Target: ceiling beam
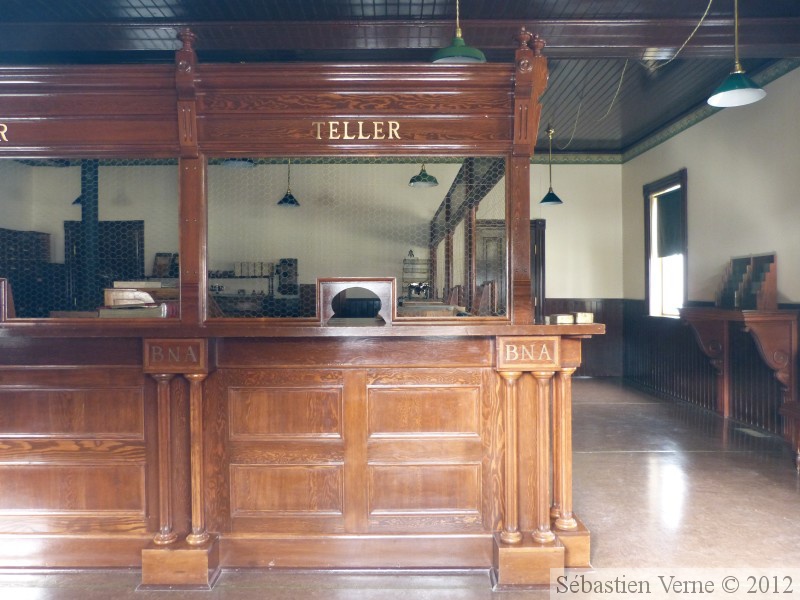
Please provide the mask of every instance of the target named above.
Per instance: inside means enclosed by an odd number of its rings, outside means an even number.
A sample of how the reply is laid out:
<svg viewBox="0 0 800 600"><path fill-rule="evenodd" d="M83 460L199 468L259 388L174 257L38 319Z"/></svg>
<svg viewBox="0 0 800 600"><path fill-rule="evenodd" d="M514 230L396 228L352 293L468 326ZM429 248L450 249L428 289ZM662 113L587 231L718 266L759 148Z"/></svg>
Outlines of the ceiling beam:
<svg viewBox="0 0 800 600"><path fill-rule="evenodd" d="M185 22L160 20L151 21L43 23L0 23L0 53L80 53L173 51L178 48L177 31L186 26L196 32L198 52L234 52L331 51L363 52L368 58L370 50L413 50L428 51L448 44L453 34L453 23L437 20L375 20L310 22L288 21L254 22ZM591 58L636 58L669 57L689 36L697 24L696 20L680 19L650 20L529 20L523 24L546 41L546 55L556 58L580 57ZM740 51L743 58L769 58L800 57L800 18L740 18ZM730 58L733 53L733 26L732 19L707 19L681 53L683 57ZM523 23L509 20L462 21L465 40L474 46L503 55L513 53L514 43L512 37Z"/></svg>

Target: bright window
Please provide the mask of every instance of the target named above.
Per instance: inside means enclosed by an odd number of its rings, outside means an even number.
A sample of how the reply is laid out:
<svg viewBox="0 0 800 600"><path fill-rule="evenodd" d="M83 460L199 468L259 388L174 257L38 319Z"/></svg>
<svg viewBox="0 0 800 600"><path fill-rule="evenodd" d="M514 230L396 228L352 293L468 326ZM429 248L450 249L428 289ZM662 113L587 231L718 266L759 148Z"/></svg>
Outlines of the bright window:
<svg viewBox="0 0 800 600"><path fill-rule="evenodd" d="M686 298L687 235L686 218L686 170L680 172L644 187L647 226L646 240L647 300L650 316L678 317Z"/></svg>

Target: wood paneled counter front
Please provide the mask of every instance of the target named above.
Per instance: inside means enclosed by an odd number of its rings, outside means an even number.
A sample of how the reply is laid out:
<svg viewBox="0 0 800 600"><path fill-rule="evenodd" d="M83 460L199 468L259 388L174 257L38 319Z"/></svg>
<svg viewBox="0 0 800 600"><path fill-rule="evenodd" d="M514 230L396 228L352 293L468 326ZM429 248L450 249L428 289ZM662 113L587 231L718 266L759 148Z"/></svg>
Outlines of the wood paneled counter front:
<svg viewBox="0 0 800 600"><path fill-rule="evenodd" d="M603 325L529 326L525 335L375 336L185 339L3 337L0 394L2 401L2 503L0 560L4 566L114 567L143 565L143 585L211 585L219 567L398 568L461 568L494 566L498 584L545 583L552 567L589 565L589 534L572 514L570 377L580 362L580 338L603 332Z"/></svg>
<svg viewBox="0 0 800 600"><path fill-rule="evenodd" d="M100 290L99 255L87 253L72 314L35 318L15 314L10 286L0 279L0 567L142 567L142 587L211 587L223 567L390 568L492 568L497 587L549 583L550 569L589 566L589 533L572 512L571 378L581 359L581 339L605 332L602 324L544 326L534 323L530 243L530 167L547 76L542 42L523 29L518 34L514 64L442 65L198 64L191 32L183 30L174 65L35 68L0 68L4 137L0 146L2 166L52 169L52 178L79 164L83 238L99 249L99 177L110 161L134 157L147 167L169 165L177 179L175 248L154 248L179 258L179 316L172 318L78 318ZM430 206L435 233L424 220L422 248L447 289L463 286L465 303L448 318L398 315L393 273L347 282L375 287L383 324L337 321L332 300L346 273L317 276L316 317L214 314L210 285L209 244L209 161L255 156L262 164L295 156L329 160L341 157L458 157L460 194L444 193L441 209ZM487 187L495 190L505 222L495 279L478 282L476 248L464 243L463 283L454 280L453 239L476 239L480 167L496 170ZM277 282L276 289L303 297L315 288L310 281ZM487 301L484 313L474 306L482 284L496 290L502 310ZM237 209L224 198L217 214L231 215ZM242 260L273 260L256 249ZM326 219L310 209L296 218ZM120 192L113 201L133 203ZM293 235L305 234L300 220Z"/></svg>

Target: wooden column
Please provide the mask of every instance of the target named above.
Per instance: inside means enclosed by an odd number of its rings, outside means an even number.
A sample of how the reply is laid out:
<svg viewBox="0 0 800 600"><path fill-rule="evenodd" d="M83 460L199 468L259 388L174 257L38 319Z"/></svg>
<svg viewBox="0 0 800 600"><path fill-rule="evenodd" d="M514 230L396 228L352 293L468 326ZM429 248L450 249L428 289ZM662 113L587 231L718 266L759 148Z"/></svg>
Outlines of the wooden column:
<svg viewBox="0 0 800 600"><path fill-rule="evenodd" d="M536 527L532 534L535 542L546 543L554 541L555 537L550 527L550 503L551 499L550 474L550 426L549 411L551 391L550 382L553 376L553 371L533 371L536 384L535 415L534 432L536 443L535 471L536 491L536 508L535 523Z"/></svg>
<svg viewBox="0 0 800 600"><path fill-rule="evenodd" d="M567 563L565 546L551 529L550 503L551 499L550 404L552 392L551 383L554 372L559 368L561 353L561 337L541 336L500 337L496 338L496 370L505 383L505 509L502 532L495 535L493 578L497 589L509 585L549 583L552 570L563 569ZM531 373L536 384L532 392L532 410L523 412L532 422L519 423L518 388L528 390L529 386L520 386L519 382L523 373ZM518 435L520 426L530 433L533 446L520 453ZM521 502L529 513L520 520L519 509ZM524 523L525 531L520 531L520 522Z"/></svg>
<svg viewBox="0 0 800 600"><path fill-rule="evenodd" d="M560 530L572 530L577 528L577 522L573 516L572 495L572 414L571 386L572 376L576 368L566 368L556 373L553 408L553 501L551 509L551 515L555 520L555 527Z"/></svg>
<svg viewBox="0 0 800 600"><path fill-rule="evenodd" d="M192 532L186 536L186 541L191 545L199 545L208 541L210 537L205 526L204 482L203 473L203 396L202 383L206 378L206 374L185 374L184 377L190 382L190 437L191 485L191 510Z"/></svg>
<svg viewBox="0 0 800 600"><path fill-rule="evenodd" d="M159 532L153 537L153 542L158 545L165 545L173 543L178 537L173 528L173 523L171 497L172 477L171 452L171 405L170 382L175 375L167 373L150 375L158 382L158 461L159 481Z"/></svg>
<svg viewBox="0 0 800 600"><path fill-rule="evenodd" d="M152 544L142 550L142 582L138 589L210 589L220 572L218 535L208 534L205 521L203 430L203 384L213 363L209 348L209 341L205 339L162 339L144 339L143 369L159 382L159 459L161 527ZM170 442L169 381L176 374L182 375L189 383L189 433L190 473L189 500L191 508L191 531L184 538L176 542L177 533L172 531L171 494L173 483L170 477L172 466L169 460Z"/></svg>
<svg viewBox="0 0 800 600"><path fill-rule="evenodd" d="M177 118L180 149L179 169L180 211L180 266L181 320L183 324L198 324L204 319L207 301L207 260L206 256L207 212L206 158L199 151L198 128L198 111L196 95L196 83L197 59L194 47L196 37L189 29L182 29L178 36L183 45L175 54L175 80L177 96Z"/></svg>
<svg viewBox="0 0 800 600"><path fill-rule="evenodd" d="M506 172L507 215L509 239L510 303L512 320L516 324L530 324L534 322L533 300L531 290L530 241L530 160L533 155L541 111L538 99L545 90L547 82L547 71L546 60L541 54L545 42L522 28L516 37L519 44L515 54L514 121L512 153Z"/></svg>
<svg viewBox="0 0 800 600"><path fill-rule="evenodd" d="M522 541L522 535L519 529L519 487L518 464L518 437L517 410L518 406L517 389L517 383L522 373L518 372L500 372L506 384L505 389L505 424L506 436L505 459L505 499L506 507L500 539L505 543L516 544Z"/></svg>

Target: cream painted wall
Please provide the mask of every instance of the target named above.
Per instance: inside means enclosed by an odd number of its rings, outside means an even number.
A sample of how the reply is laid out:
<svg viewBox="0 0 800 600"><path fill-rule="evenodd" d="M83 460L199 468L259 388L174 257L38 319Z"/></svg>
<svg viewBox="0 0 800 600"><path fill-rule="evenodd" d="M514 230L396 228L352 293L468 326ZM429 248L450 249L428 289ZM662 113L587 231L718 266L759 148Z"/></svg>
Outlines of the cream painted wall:
<svg viewBox="0 0 800 600"><path fill-rule="evenodd" d="M800 117L797 100L800 96L800 68L766 86L767 98L757 103L742 107L724 109L671 139L623 165L624 292L626 298L644 299L644 250L642 186L686 167L688 171L688 299L699 301L712 301L726 264L732 256L777 252L779 302L800 302L800 232Z"/></svg>
<svg viewBox="0 0 800 600"><path fill-rule="evenodd" d="M623 254L621 211L622 166L618 164L606 165L566 165L554 164L552 168L554 190L564 203L560 205L542 205L538 203L548 190L548 165L532 165L531 186L531 218L542 218L546 220L546 296L554 298L623 298L622 258Z"/></svg>

